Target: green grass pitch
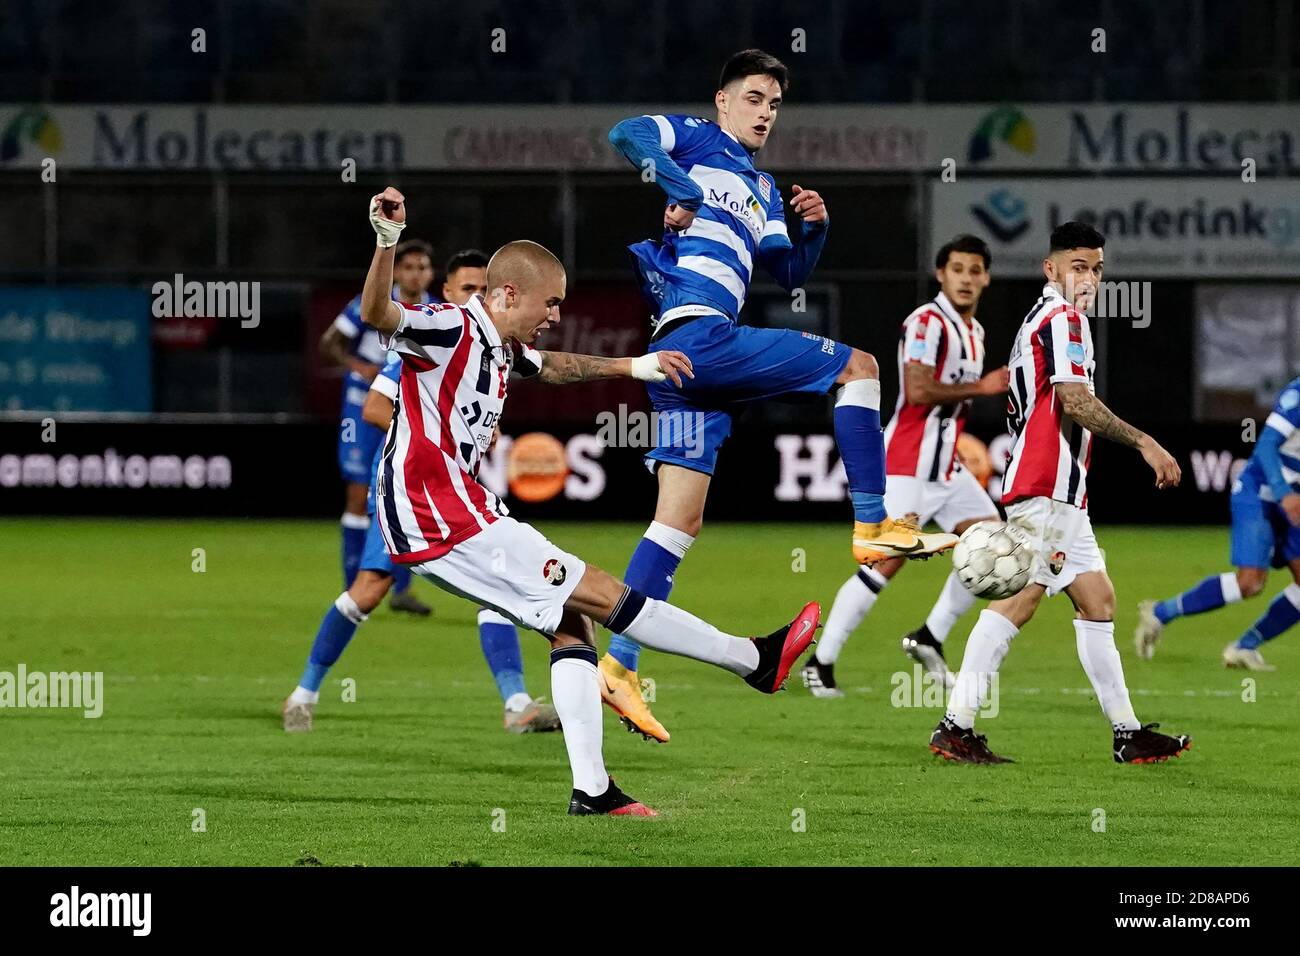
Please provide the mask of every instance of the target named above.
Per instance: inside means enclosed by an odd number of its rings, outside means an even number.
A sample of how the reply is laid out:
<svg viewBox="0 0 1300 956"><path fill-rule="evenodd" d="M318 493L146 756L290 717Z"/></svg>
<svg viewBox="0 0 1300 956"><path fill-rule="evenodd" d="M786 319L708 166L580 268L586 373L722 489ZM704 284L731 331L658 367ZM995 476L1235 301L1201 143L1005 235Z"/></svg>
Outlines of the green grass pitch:
<svg viewBox="0 0 1300 956"><path fill-rule="evenodd" d="M1293 758L1300 691L1300 633L1285 634L1265 649L1278 673L1251 675L1220 666L1220 648L1258 616L1286 579L1278 572L1264 598L1173 625L1153 662L1136 661L1130 640L1139 598L1170 594L1225 566L1228 529L1101 528L1099 534L1119 595L1117 638L1139 718L1195 737L1191 752L1162 766L1115 766L1109 732L1077 660L1067 598L1051 600L1017 639L1002 672L1000 713L979 726L1015 765L972 768L945 764L925 749L938 709L891 706L891 674L910 669L897 638L923 619L949 567L944 559L912 567L892 584L844 652L837 670L846 699L813 700L793 676L788 691L769 699L711 667L646 651L640 672L656 681L655 711L674 735L665 747L629 735L606 710L606 760L622 787L662 811L659 820L567 818L570 781L560 735L512 736L502 731L499 700L478 648L473 606L416 582L437 615L423 622L379 610L361 630L323 688L315 733L287 736L279 729L278 704L296 682L320 617L338 592L337 527L329 522L0 520L0 671L103 671L105 711L98 720L67 710L0 710L0 865L295 865L771 864L1090 865L1297 864L1300 845L1277 837L1295 826L1300 770ZM767 632L812 598L828 606L850 567L847 525L708 525L678 575L673 601L734 632ZM641 525L544 523L552 540L617 573L624 568ZM523 632L529 692L550 694L545 641ZM952 635L949 660L958 661L973 614ZM341 700L343 678L355 680L356 702ZM203 549L206 571L192 570L196 548Z"/></svg>

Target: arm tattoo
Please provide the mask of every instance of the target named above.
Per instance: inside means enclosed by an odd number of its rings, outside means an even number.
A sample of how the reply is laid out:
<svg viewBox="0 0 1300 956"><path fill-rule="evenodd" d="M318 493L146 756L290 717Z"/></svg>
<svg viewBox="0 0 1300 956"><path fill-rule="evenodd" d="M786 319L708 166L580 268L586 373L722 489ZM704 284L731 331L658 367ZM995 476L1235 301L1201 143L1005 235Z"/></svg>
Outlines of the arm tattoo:
<svg viewBox="0 0 1300 956"><path fill-rule="evenodd" d="M539 377L541 381L550 384L563 384L615 377L620 374L616 367L620 359L615 359L564 352L540 351L543 361Z"/></svg>
<svg viewBox="0 0 1300 956"><path fill-rule="evenodd" d="M1095 434L1127 446L1137 448L1145 435L1118 417L1082 385L1060 390L1059 395L1065 411L1071 419Z"/></svg>

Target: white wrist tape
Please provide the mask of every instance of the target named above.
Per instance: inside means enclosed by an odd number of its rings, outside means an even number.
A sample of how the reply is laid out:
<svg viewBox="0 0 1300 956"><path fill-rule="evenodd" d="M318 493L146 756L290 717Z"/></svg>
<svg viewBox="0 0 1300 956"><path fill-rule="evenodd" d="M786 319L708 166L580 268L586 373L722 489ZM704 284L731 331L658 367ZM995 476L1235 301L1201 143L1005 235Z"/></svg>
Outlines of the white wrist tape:
<svg viewBox="0 0 1300 956"><path fill-rule="evenodd" d="M382 248L388 248L396 245L406 224L393 222L383 216L380 199L376 198L372 200L369 218L377 236L377 245Z"/></svg>
<svg viewBox="0 0 1300 956"><path fill-rule="evenodd" d="M650 382L663 382L667 377L660 367L659 360L656 354L651 353L632 359L631 364L632 377L638 380Z"/></svg>

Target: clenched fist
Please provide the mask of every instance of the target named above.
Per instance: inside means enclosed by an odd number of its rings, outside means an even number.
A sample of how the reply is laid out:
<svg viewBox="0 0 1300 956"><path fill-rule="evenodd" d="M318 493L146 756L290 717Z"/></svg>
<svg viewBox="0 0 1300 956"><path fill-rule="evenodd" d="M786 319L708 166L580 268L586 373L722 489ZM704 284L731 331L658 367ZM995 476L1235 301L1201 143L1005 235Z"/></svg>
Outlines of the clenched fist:
<svg viewBox="0 0 1300 956"><path fill-rule="evenodd" d="M377 244L382 248L388 248L397 244L401 231L405 228L407 217L404 196L392 186L371 198L369 218L377 236Z"/></svg>

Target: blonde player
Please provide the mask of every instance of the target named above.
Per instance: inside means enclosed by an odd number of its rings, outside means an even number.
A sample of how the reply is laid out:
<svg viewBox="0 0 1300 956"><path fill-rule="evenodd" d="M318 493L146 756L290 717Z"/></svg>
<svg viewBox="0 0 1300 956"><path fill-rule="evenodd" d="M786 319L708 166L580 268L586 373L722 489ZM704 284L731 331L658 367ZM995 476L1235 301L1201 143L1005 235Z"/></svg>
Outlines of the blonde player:
<svg viewBox="0 0 1300 956"><path fill-rule="evenodd" d="M362 319L380 332L383 345L400 353L403 362L394 419L387 435L377 483L377 515L392 558L446 590L493 609L515 623L542 633L551 642L552 699L561 721L573 779L570 814L654 815L654 811L623 793L607 775L602 754L602 716L593 620L658 650L702 660L731 671L761 692L773 693L781 687L795 661L812 640L821 608L807 603L792 622L761 638L734 637L667 603L650 598L551 543L535 529L511 518L498 498L477 481L477 472L503 409L511 370L534 374L542 381L557 384L620 376L679 384L692 374L691 362L681 352L665 350L635 358L605 358L533 349L538 336L558 323L566 288L565 269L549 251L532 241L511 242L497 251L488 264L488 297L472 297L465 305L415 306L394 303L389 296L394 247L407 219L404 197L392 187L372 198L370 220L379 240L362 294Z"/></svg>

